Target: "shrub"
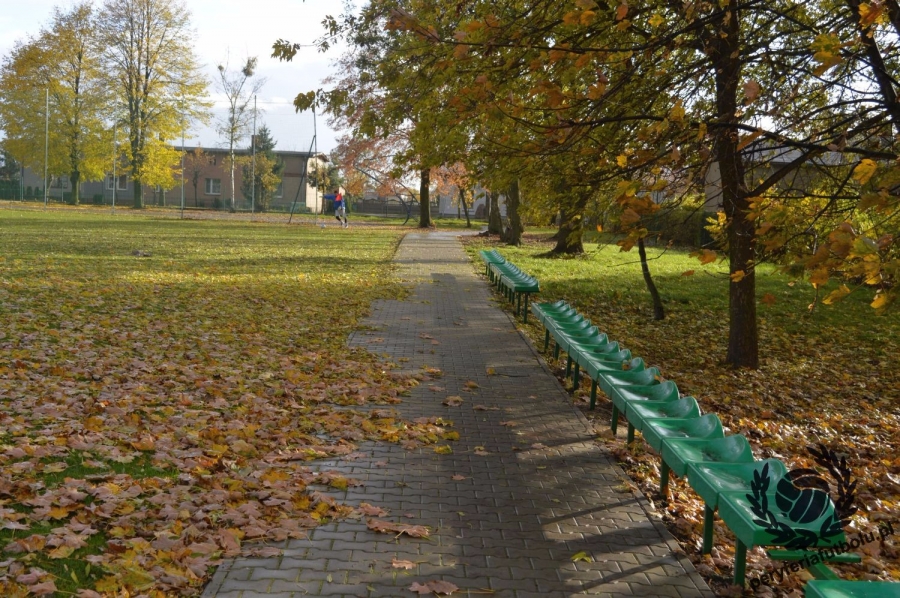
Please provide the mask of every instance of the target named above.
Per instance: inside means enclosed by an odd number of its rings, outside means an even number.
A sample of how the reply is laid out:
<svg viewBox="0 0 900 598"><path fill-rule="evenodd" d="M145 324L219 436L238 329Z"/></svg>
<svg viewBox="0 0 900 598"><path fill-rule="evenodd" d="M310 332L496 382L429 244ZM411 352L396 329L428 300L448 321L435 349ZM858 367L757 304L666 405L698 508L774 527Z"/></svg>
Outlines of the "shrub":
<svg viewBox="0 0 900 598"><path fill-rule="evenodd" d="M95 205L104 205L105 203L104 197L103 194L94 194L92 199L92 203Z"/></svg>

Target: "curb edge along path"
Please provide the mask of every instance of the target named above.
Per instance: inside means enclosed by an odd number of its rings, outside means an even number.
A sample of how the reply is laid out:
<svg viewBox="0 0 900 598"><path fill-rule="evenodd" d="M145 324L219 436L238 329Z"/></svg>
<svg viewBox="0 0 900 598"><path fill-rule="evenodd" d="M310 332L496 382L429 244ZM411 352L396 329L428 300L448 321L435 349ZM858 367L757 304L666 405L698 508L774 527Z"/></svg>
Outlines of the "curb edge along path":
<svg viewBox="0 0 900 598"><path fill-rule="evenodd" d="M628 489L624 474L595 441L591 427L506 313L496 306L488 285L478 277L454 233L407 233L395 257L399 277L412 288L408 301L378 301L365 325L372 329L352 335L349 344L385 354L411 372L421 372L424 365L441 369L444 376L415 388L396 408L406 418L439 416L453 421L461 439L452 443L453 454L436 454L432 446L407 451L396 445L366 443L352 460L328 461L317 466L340 471L363 484L331 495L354 506L364 501L391 511L384 519L431 527L432 533L426 540L369 531L364 520L342 520L311 530L308 539L288 541L282 557L237 559L221 566L204 592L206 598L416 596L408 587L442 579L460 587L454 595L490 595L499 598L562 597L575 595L705 597L713 595L661 523L649 517L645 499ZM463 405L451 408L441 403L448 394L462 396ZM411 570L392 568L392 558L416 563ZM587 557L573 561L573 556L583 551Z"/></svg>

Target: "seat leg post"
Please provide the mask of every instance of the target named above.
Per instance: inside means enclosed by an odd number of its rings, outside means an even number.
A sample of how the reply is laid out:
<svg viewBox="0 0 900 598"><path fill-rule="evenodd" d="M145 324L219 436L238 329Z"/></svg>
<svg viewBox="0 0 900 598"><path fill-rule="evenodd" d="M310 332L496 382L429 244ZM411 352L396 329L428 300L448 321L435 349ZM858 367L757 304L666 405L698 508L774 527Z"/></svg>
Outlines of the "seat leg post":
<svg viewBox="0 0 900 598"><path fill-rule="evenodd" d="M578 390L580 381L580 366L578 362L574 362L573 379L573 386L572 390L573 392Z"/></svg>
<svg viewBox="0 0 900 598"><path fill-rule="evenodd" d="M669 480L670 469L667 463L663 460L661 464L660 473L660 493L661 497L666 498Z"/></svg>
<svg viewBox="0 0 900 598"><path fill-rule="evenodd" d="M736 544L734 566L734 585L741 587L743 587L745 583L746 569L746 559L747 547L739 540L737 540Z"/></svg>
<svg viewBox="0 0 900 598"><path fill-rule="evenodd" d="M702 554L710 554L713 542L714 526L714 511L707 503L704 510L704 522L703 535Z"/></svg>
<svg viewBox="0 0 900 598"><path fill-rule="evenodd" d="M590 399L590 403L589 410L595 410L597 391L597 380L592 380Z"/></svg>
<svg viewBox="0 0 900 598"><path fill-rule="evenodd" d="M635 429L633 425L629 422L628 425L626 444L631 444L634 440L635 433Z"/></svg>
<svg viewBox="0 0 900 598"><path fill-rule="evenodd" d="M571 375L572 369L572 365L573 361L571 355L569 355L571 354L567 355L567 363L565 373L565 377L567 378Z"/></svg>
<svg viewBox="0 0 900 598"><path fill-rule="evenodd" d="M619 414L618 408L614 404L611 419L611 424L610 424L613 435L617 434L617 430Z"/></svg>
<svg viewBox="0 0 900 598"><path fill-rule="evenodd" d="M548 327L545 331L545 335L544 346L543 352L546 353L549 347L550 332Z"/></svg>
<svg viewBox="0 0 900 598"><path fill-rule="evenodd" d="M559 359L560 347L559 343L554 338L554 360L558 360Z"/></svg>

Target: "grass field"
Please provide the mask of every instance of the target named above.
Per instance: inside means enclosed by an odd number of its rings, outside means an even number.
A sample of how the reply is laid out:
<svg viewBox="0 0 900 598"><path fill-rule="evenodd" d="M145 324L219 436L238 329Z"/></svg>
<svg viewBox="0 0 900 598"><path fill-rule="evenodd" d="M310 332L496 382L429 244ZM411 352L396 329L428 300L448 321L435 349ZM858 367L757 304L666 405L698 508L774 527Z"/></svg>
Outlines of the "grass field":
<svg viewBox="0 0 900 598"><path fill-rule="evenodd" d="M167 220L124 210L116 215L86 210L22 211L5 209L0 211L0 545L0 595L84 595L194 595L200 591L214 565L224 556L272 554L265 542L303 536L304 529L353 510L310 492L316 488L346 489L348 480L332 472L305 467L308 461L345 455L361 440L381 440L414 444L436 442L441 427L400 421L388 408L416 379L392 375L390 365L364 351L347 350L347 338L376 299L400 297L404 292L388 273L400 232L371 226L348 230L243 221Z"/></svg>
<svg viewBox="0 0 900 598"><path fill-rule="evenodd" d="M664 321L652 321L652 306L640 270L637 252L623 253L613 244L587 244L585 256L562 258L546 257L553 244L540 234L528 236L520 249L476 239L467 247L480 268L476 250L495 245L506 258L541 281L540 301L566 300L616 340L676 382L682 394L696 396L703 412L718 413L729 433L743 433L750 440L757 458L778 457L792 466L812 465L806 446L821 442L847 457L859 484L854 526L865 531L885 521L900 522L900 319L895 311L878 313L869 306L871 296L857 292L838 304L808 310L816 295L810 283L787 277L769 264L759 266L757 280L759 303L760 340L762 364L758 371L734 370L724 365L728 328L727 296L729 281L725 262L703 266L685 250L648 248L649 265L668 312ZM698 554L703 506L682 480L670 487L668 501L658 505L688 554ZM640 442L626 448L623 437L603 440L614 451L642 491L658 503L659 459ZM848 577L900 580L900 538L894 536L887 544L865 546L863 564L844 568ZM726 596L734 545L719 521L717 548L712 558L693 557L700 571ZM600 430L607 430L612 404L605 400L591 416ZM758 575L769 560L759 549L750 554L748 579ZM537 347L543 346L544 330L530 320L526 329ZM798 589L802 577L796 576L776 590L783 596ZM588 383L575 394L576 403L586 409Z"/></svg>
<svg viewBox="0 0 900 598"><path fill-rule="evenodd" d="M439 427L400 421L389 409L416 379L391 374L391 365L365 351L347 351L346 341L374 300L404 295L390 275L390 259L404 228L361 219L351 230L224 215L216 220L176 220L168 213L80 209L36 210L0 209L0 551L0 595L101 593L198 594L215 564L224 556L273 554L265 542L302 536L304 529L353 510L316 497L315 488L345 489L350 481L324 467L307 468L309 461L339 457L364 440L399 442L412 446L452 435ZM759 371L735 371L723 365L727 327L727 276L724 264L701 266L684 251L670 250L650 263L669 315L655 323L636 257L611 245L589 244L587 256L559 259L543 257L552 246L538 234L516 249L500 246L502 254L542 281L541 300L565 299L702 403L704 411L719 413L730 432L747 434L758 457L780 457L792 465L808 464L805 445L821 441L847 455L859 482L857 527L864 531L881 522L900 522L900 394L898 317L874 312L862 294L809 312L813 288L763 265L759 273L760 308L762 366ZM696 555L703 509L684 483L676 482L660 511L689 554ZM641 489L657 503L658 459L646 450L606 436L601 440L616 454ZM900 579L900 557L893 537L883 545L866 546L864 564L843 568L845 576ZM733 548L721 525L713 558L694 558L699 570L725 595ZM750 579L766 567L766 557L759 550L750 555ZM608 424L609 406L603 403L593 416L600 431ZM799 587L799 576L776 590L785 596ZM532 323L525 329L540 345L544 333ZM491 242L475 238L468 247L473 252ZM583 389L573 397L584 408Z"/></svg>

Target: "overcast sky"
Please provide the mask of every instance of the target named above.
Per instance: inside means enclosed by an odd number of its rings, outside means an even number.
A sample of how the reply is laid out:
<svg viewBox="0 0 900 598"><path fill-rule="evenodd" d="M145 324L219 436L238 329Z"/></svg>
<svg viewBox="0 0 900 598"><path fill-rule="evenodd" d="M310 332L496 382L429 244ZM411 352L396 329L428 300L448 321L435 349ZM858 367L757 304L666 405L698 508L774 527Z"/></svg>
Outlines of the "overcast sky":
<svg viewBox="0 0 900 598"><path fill-rule="evenodd" d="M184 0L192 15L192 24L196 32L195 50L211 83L210 94L217 101L216 116L222 116L226 105L215 87L216 66L230 57L232 68L238 68L248 56L257 56L259 61L259 75L268 79L258 97L258 107L262 112L257 123L265 122L273 133L278 149L298 151L309 149L313 136L313 120L310 112L296 114L290 103L296 95L319 87L330 71L330 63L339 56L340 48L335 48L323 55L314 48L303 48L292 63L282 63L271 57L273 41L282 38L298 43L308 43L322 34L321 22L326 14L338 15L342 3L331 0ZM15 3L15 9L0 11L0 54L5 56L16 41L38 33L41 27L49 22L54 5L68 10L73 4L70 0L23 0ZM336 146L336 133L329 129L324 118L318 117L317 122L318 150L328 152ZM194 132L193 138L186 139L185 144L217 147L225 144L211 127ZM102 3L94 0L95 7Z"/></svg>

